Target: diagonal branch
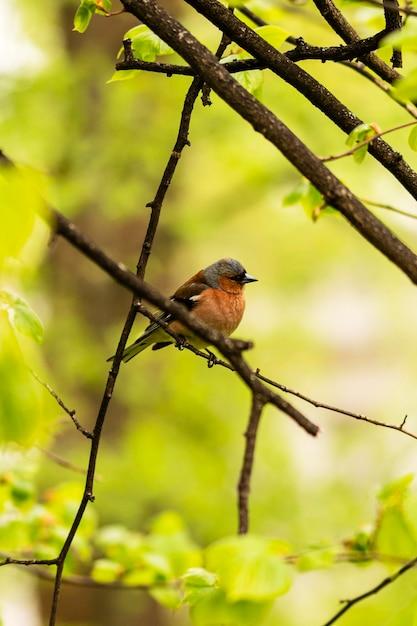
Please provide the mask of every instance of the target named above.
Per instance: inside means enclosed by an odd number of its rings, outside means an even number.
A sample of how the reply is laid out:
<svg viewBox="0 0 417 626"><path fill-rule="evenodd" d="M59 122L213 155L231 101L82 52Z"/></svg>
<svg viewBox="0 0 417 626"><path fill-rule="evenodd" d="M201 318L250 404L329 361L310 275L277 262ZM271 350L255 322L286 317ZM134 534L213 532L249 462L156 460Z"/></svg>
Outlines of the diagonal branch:
<svg viewBox="0 0 417 626"><path fill-rule="evenodd" d="M359 595L352 599L341 601L346 605L336 613L331 619L326 622L323 626L330 626L336 622L343 615L355 605L371 596L376 594L383 589L394 582L405 573L417 565L417 557L408 562L393 574L387 577L374 587L366 592Z"/></svg>
<svg viewBox="0 0 417 626"><path fill-rule="evenodd" d="M145 23L183 57L223 99L259 132L282 152L287 159L320 190L328 204L335 206L364 237L399 267L413 282L417 283L417 256L406 246L356 198L304 144L268 109L236 82L207 49L194 38L184 27L153 0L123 0L125 8ZM251 50L263 48L267 56L279 53L249 28L247 37L246 26L232 15L219 3L212 0L189 0L189 3L198 8L234 40L242 39L242 34L255 45L250 44ZM283 57L292 68L299 68ZM415 182L417 191L417 175L415 175ZM382 140L378 140L375 145L379 145ZM244 46L249 49L247 42Z"/></svg>
<svg viewBox="0 0 417 626"><path fill-rule="evenodd" d="M335 5L332 0L313 0L318 10L322 16L336 33L347 43L352 43L360 39L359 35L347 20L339 9ZM391 83L402 76L394 69L393 69L375 54L372 53L360 59L377 74L386 81Z"/></svg>
<svg viewBox="0 0 417 626"><path fill-rule="evenodd" d="M185 0L219 28L228 33L233 40L259 60L265 62L266 66L292 86L330 119L347 134L362 122L325 87L304 70L293 63L283 54L267 43L262 37L233 15L228 14L221 3L216 0ZM408 191L417 201L417 173L406 163L401 154L392 149L386 142L381 139L373 143L369 151Z"/></svg>
<svg viewBox="0 0 417 626"><path fill-rule="evenodd" d="M57 565L52 602L49 621L49 626L55 626L64 565L66 558L83 516L88 503L94 501L93 493L96 463L102 430L118 375L125 347L137 313L137 305L142 294L135 292L123 327L109 374L107 380L95 424L92 439L85 486L81 502L57 560ZM136 280L143 280L159 221L162 204L183 150L188 143L188 132L194 104L203 83L198 76L192 83L186 94L176 141L164 171L154 199L148 205L151 209L147 230L140 252L136 273ZM228 41L223 35L217 54L221 56L226 48Z"/></svg>
<svg viewBox="0 0 417 626"><path fill-rule="evenodd" d="M265 376L261 373L259 367L256 370L252 370L252 375L263 382L276 388L285 393L292 395L317 408L320 408L362 421L375 426L397 431L417 440L417 435L412 432L405 429L405 425L407 416L404 417L400 425L386 423L349 410L340 408L322 401L316 400L300 392L290 388L277 381ZM211 354L199 350L192 345L182 340L182 337L175 333L168 327L169 325L159 319L144 307L140 305L137 311L151 321L156 323L163 327L166 333L176 341L177 347L188 350L207 361L208 367L210 368L216 365L223 367L231 371L235 371L232 365L218 358Z"/></svg>

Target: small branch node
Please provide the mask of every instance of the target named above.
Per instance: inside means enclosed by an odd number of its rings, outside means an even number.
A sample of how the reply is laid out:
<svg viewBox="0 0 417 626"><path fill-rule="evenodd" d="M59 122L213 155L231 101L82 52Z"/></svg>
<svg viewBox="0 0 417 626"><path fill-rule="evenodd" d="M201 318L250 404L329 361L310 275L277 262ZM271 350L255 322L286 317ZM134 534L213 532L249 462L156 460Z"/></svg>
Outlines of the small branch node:
<svg viewBox="0 0 417 626"><path fill-rule="evenodd" d="M124 41L123 39L124 57L124 61L127 62L132 62L135 60L132 48L132 43L131 39L125 39Z"/></svg>

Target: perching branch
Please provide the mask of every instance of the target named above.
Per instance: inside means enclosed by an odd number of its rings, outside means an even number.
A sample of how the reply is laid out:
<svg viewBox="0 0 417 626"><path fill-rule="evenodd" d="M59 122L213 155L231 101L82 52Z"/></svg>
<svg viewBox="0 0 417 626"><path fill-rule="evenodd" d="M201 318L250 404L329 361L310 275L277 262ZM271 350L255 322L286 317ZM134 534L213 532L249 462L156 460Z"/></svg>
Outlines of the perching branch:
<svg viewBox="0 0 417 626"><path fill-rule="evenodd" d="M404 429L407 417L404 417L400 425L386 423L346 409L340 408L312 398L303 393L290 388L277 381L265 376L260 373L260 368L255 369L251 374L263 382L276 388L283 392L294 396L310 404L316 408L320 408L352 418L375 426L397 431L417 440L417 434ZM137 310L149 320L158 324L164 328L165 332L175 340L177 347L188 350L206 361L209 368L217 365L225 368L231 371L235 371L231 364L218 358L214 355L199 350L192 345L184 340L170 329L168 324L160 320L142 305L140 305Z"/></svg>
<svg viewBox="0 0 417 626"><path fill-rule="evenodd" d="M57 560L57 565L52 602L49 621L49 626L55 626L64 565L66 558L89 501L94 501L93 491L95 474L95 469L102 429L118 375L125 347L137 313L137 306L140 301L141 293L134 292L131 304L120 337L110 371L108 375L103 396L99 409L94 428L86 479L83 495L77 512ZM135 280L143 280L150 255L158 224L162 204L184 147L188 144L188 134L191 116L194 104L202 85L201 78L195 78L186 95L182 112L177 139L164 171L154 199L148 205L151 209L147 230L140 251ZM223 35L217 54L221 56L228 42ZM72 226L67 224L71 230Z"/></svg>

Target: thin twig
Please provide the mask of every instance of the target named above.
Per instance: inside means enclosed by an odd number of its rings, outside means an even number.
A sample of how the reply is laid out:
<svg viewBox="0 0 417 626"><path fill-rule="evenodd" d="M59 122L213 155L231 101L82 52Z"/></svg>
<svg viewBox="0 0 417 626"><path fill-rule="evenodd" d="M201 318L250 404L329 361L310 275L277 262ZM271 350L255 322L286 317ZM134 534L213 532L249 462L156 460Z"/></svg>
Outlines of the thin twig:
<svg viewBox="0 0 417 626"><path fill-rule="evenodd" d="M261 374L259 367L251 372L252 375L263 382L277 388L283 392L294 396L308 403L317 408L320 408L343 415L347 416L359 421L363 421L375 426L386 428L399 431L412 438L417 440L417 435L409 431L404 429L405 421L399 426L394 425L370 418L362 414L336 407L327 403L315 400L298 391L290 388L272 379ZM185 341L177 334L170 330L167 323L160 320L152 313L140 304L138 311L148 319L158 324L164 328L165 332L173 338L177 346L182 349L186 349L207 361L208 367L210 368L216 365L223 367L231 371L236 371L231 364L205 352L200 351L191 344Z"/></svg>
<svg viewBox="0 0 417 626"><path fill-rule="evenodd" d="M37 446L38 450L39 450L47 457L56 464L62 467L83 475L87 474L86 473L85 469L75 465L56 454L44 448Z"/></svg>
<svg viewBox="0 0 417 626"><path fill-rule="evenodd" d="M8 556L3 559L4 560L0 562L0 566L11 565L21 565L25 566L40 565L56 565L58 561L58 558L50 559L18 559Z"/></svg>
<svg viewBox="0 0 417 626"><path fill-rule="evenodd" d="M323 626L330 626L336 622L343 615L355 605L369 597L376 594L383 589L397 580L398 578L417 565L417 557L409 561L393 574L385 578L378 584L366 592L359 595L349 600L341 600L346 605L336 613L331 619L326 622Z"/></svg>
<svg viewBox="0 0 417 626"><path fill-rule="evenodd" d="M342 64L352 69L370 81L376 86L383 91L397 104L406 110L412 116L417 119L417 107L411 103L398 100L395 96L391 85L384 80L370 72L367 68L365 64L360 61L344 61Z"/></svg>
<svg viewBox="0 0 417 626"><path fill-rule="evenodd" d="M67 555L84 514L88 502L94 501L93 491L96 461L98 453L101 433L119 371L125 347L137 313L137 306L140 301L142 293L134 293L127 317L123 327L109 374L94 428L85 486L81 502L59 556L49 621L49 626L55 626L64 565ZM188 134L192 110L203 82L198 76L193 82L189 89L185 98L177 139L164 171L154 199L147 205L151 208L151 212L144 240L141 248L136 271L136 280L143 280L159 221L162 204L184 147L189 144ZM227 39L223 36L217 53L221 56L228 43ZM125 47L125 52L129 53L129 46Z"/></svg>
<svg viewBox="0 0 417 626"><path fill-rule="evenodd" d="M246 440L244 455L238 485L238 530L239 534L246 534L249 529L249 499L250 487L254 458L258 428L261 416L265 403L262 397L254 393L252 396L251 410L246 430L244 435Z"/></svg>
<svg viewBox="0 0 417 626"><path fill-rule="evenodd" d="M388 204L382 203L364 198L361 198L361 201L368 205L372 206L393 212L406 217L414 219L417 219L417 214L406 211L393 206Z"/></svg>
<svg viewBox="0 0 417 626"><path fill-rule="evenodd" d="M377 0L366 0L367 3L377 6L381 8L387 8L392 9L409 16L417 16L417 11L413 9L408 6L401 7L394 1L384 0L382 3Z"/></svg>
<svg viewBox="0 0 417 626"><path fill-rule="evenodd" d="M322 16L336 33L347 43L351 43L360 40L359 35L332 0L312 0ZM361 60L379 76L391 84L402 76L387 64L374 53L371 53L364 56Z"/></svg>
<svg viewBox="0 0 417 626"><path fill-rule="evenodd" d="M69 409L63 401L48 383L42 381L34 371L30 370L32 375L49 393L56 401L61 408L68 414L78 431L82 433L87 439L92 439L93 434L87 430L83 427L75 416L77 412L73 409Z"/></svg>
<svg viewBox="0 0 417 626"><path fill-rule="evenodd" d="M374 134L374 135L363 141L358 143L353 147L351 149L338 154L326 157L321 158L322 163L330 162L353 155L357 151L363 147L367 146L376 140L383 136L388 134L417 124L417 120L413 120L415 121L408 122Z"/></svg>

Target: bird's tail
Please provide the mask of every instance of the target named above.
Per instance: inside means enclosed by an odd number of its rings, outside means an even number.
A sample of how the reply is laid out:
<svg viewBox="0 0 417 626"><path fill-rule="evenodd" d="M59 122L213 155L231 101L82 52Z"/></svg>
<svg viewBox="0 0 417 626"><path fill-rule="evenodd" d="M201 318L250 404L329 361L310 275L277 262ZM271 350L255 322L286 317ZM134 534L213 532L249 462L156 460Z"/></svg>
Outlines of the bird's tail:
<svg viewBox="0 0 417 626"><path fill-rule="evenodd" d="M145 337L141 337L134 342L130 345L126 347L123 353L122 360L123 362L127 362L144 350L154 342L154 338L149 336ZM113 361L115 354L113 356L107 359L107 361Z"/></svg>

